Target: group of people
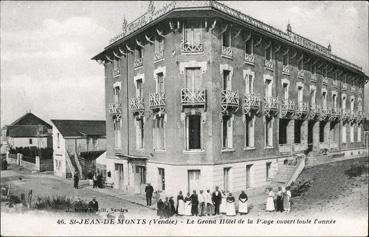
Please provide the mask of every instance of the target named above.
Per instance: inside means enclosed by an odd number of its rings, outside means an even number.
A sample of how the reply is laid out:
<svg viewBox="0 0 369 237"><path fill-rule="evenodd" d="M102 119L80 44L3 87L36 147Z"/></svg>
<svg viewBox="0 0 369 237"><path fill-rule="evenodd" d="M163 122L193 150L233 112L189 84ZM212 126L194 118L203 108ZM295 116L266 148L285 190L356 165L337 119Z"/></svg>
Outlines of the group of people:
<svg viewBox="0 0 369 237"><path fill-rule="evenodd" d="M290 187L283 188L279 186L276 195L270 187L268 190L268 195L266 205L266 210L272 212L272 211L287 212L287 213L291 211L291 199L292 195L291 194Z"/></svg>
<svg viewBox="0 0 369 237"><path fill-rule="evenodd" d="M93 188L103 188L103 177L101 173L101 171L100 173L98 169L96 173L95 171L92 178L93 182Z"/></svg>

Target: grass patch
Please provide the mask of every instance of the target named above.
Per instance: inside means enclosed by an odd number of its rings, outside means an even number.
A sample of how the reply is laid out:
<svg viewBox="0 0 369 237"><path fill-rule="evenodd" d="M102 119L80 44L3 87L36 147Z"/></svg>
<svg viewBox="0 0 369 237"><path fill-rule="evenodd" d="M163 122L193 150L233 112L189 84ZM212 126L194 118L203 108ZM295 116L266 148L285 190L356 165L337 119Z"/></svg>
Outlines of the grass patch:
<svg viewBox="0 0 369 237"><path fill-rule="evenodd" d="M291 191L292 197L300 196L307 192L311 186L312 181L307 181L301 182L301 181L297 183L292 183L291 187Z"/></svg>

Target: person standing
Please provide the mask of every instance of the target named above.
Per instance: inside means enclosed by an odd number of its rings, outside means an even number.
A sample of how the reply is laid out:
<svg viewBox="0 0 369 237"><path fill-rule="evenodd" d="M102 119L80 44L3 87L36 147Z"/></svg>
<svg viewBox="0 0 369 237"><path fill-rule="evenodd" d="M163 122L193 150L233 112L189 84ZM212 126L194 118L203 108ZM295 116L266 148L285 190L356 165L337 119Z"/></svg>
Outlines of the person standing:
<svg viewBox="0 0 369 237"><path fill-rule="evenodd" d="M103 179L102 174L101 172L98 172L97 179L97 184L98 188L103 188L102 177Z"/></svg>
<svg viewBox="0 0 369 237"><path fill-rule="evenodd" d="M163 216L163 214L164 204L161 198L160 197L157 203L157 214L161 219Z"/></svg>
<svg viewBox="0 0 369 237"><path fill-rule="evenodd" d="M228 197L227 193L222 190L221 189L222 195L222 200L220 206L219 211L221 214L224 213L222 214L226 213L227 209L227 197Z"/></svg>
<svg viewBox="0 0 369 237"><path fill-rule="evenodd" d="M212 195L212 201L215 207L215 210L214 215L219 215L220 211L219 213L219 209L222 199L222 195L220 191L219 192L219 188L220 187L216 186L215 190Z"/></svg>
<svg viewBox="0 0 369 237"><path fill-rule="evenodd" d="M193 190L193 194L191 196L191 203L192 207L191 208L191 212L192 216L198 216L198 206L199 202L198 195L197 195L195 190Z"/></svg>
<svg viewBox="0 0 369 237"><path fill-rule="evenodd" d="M284 208L283 210L283 195L282 188L280 187L278 187L278 189L276 201L276 211L278 211L283 212Z"/></svg>
<svg viewBox="0 0 369 237"><path fill-rule="evenodd" d="M226 215L229 216L234 216L236 215L235 206L235 199L232 195L232 193L229 193L227 198L226 199Z"/></svg>
<svg viewBox="0 0 369 237"><path fill-rule="evenodd" d="M151 206L152 204L152 200L153 190L154 192L153 188L149 182L145 188L146 198L147 206Z"/></svg>
<svg viewBox="0 0 369 237"><path fill-rule="evenodd" d="M212 200L210 192L210 190L208 189L205 195L206 199L205 198L206 202L206 213L209 217L212 213Z"/></svg>
<svg viewBox="0 0 369 237"><path fill-rule="evenodd" d="M79 180L79 176L78 171L75 171L74 176L74 188L77 189L78 189Z"/></svg>
<svg viewBox="0 0 369 237"><path fill-rule="evenodd" d="M273 211L275 210L274 201L274 197L275 195L272 189L273 188L268 188L268 194L266 206L266 211Z"/></svg>
<svg viewBox="0 0 369 237"><path fill-rule="evenodd" d="M184 200L185 204L184 213L184 215L189 216L191 216L192 205L191 204L191 197L189 192L188 191L187 195Z"/></svg>
<svg viewBox="0 0 369 237"><path fill-rule="evenodd" d="M284 210L288 213L290 212L291 208L291 197L292 197L289 185L287 188L286 186L286 189L284 193L283 200L283 204Z"/></svg>
<svg viewBox="0 0 369 237"><path fill-rule="evenodd" d="M176 213L175 204L172 196L171 198L170 196L169 201L169 210L170 216L174 216Z"/></svg>
<svg viewBox="0 0 369 237"><path fill-rule="evenodd" d="M244 192L246 191L242 191L240 195L239 196L239 209L238 211L241 215L249 213L248 212L248 204L247 206L248 197L246 193Z"/></svg>
<svg viewBox="0 0 369 237"><path fill-rule="evenodd" d="M96 172L94 172L93 179L93 188L96 188L97 186L97 177Z"/></svg>
<svg viewBox="0 0 369 237"><path fill-rule="evenodd" d="M170 216L170 205L168 197L165 197L164 205L163 214L165 218L169 218Z"/></svg>
<svg viewBox="0 0 369 237"><path fill-rule="evenodd" d="M199 216L204 216L205 208L205 200L206 198L203 192L203 190L200 190L200 193L198 197L199 201Z"/></svg>
<svg viewBox="0 0 369 237"><path fill-rule="evenodd" d="M184 196L183 198L182 191L180 191L178 196L177 197L177 214L180 215L184 215L185 209Z"/></svg>

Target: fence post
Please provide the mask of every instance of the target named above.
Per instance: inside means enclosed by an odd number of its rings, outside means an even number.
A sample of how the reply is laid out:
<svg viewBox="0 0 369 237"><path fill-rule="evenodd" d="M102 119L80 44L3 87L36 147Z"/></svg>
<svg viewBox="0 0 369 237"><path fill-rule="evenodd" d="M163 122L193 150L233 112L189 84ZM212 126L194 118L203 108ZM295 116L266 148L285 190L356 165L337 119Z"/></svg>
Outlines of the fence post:
<svg viewBox="0 0 369 237"><path fill-rule="evenodd" d="M38 171L40 171L40 158L41 157L37 156L35 158L35 169Z"/></svg>
<svg viewBox="0 0 369 237"><path fill-rule="evenodd" d="M20 165L20 153L18 153L16 154L17 160L17 165Z"/></svg>
<svg viewBox="0 0 369 237"><path fill-rule="evenodd" d="M22 155L20 152L19 157L20 157L19 160L19 165L22 166L23 153Z"/></svg>

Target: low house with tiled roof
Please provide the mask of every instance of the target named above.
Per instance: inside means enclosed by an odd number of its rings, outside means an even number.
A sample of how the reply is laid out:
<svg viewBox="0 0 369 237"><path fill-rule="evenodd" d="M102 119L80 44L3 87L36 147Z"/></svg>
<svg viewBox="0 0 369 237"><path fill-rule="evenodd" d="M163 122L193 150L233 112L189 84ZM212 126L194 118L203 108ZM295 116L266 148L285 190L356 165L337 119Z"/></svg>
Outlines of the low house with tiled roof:
<svg viewBox="0 0 369 237"><path fill-rule="evenodd" d="M50 148L52 147L52 136L51 138L52 130L52 126L48 123L43 120L32 113L30 111L15 121L7 127L7 138L10 148L25 147Z"/></svg>
<svg viewBox="0 0 369 237"><path fill-rule="evenodd" d="M76 170L79 173L81 178L86 178L96 170L96 158L106 151L106 126L105 121L101 120L58 120L52 119L53 129L53 139L54 175L67 178L71 178Z"/></svg>

